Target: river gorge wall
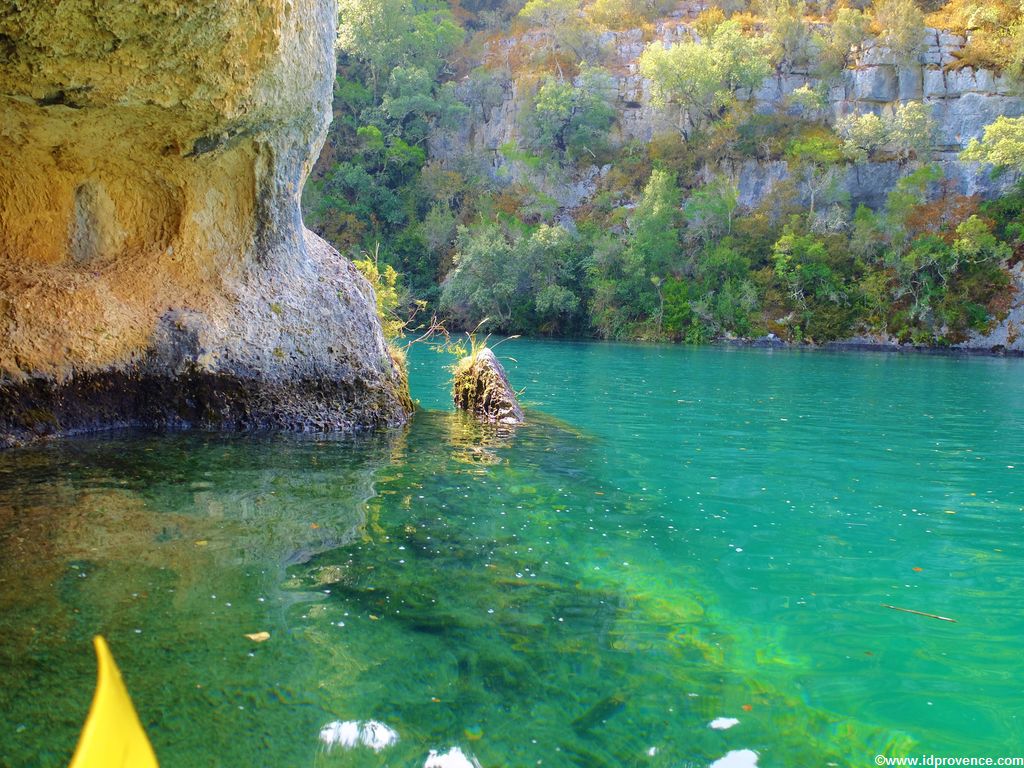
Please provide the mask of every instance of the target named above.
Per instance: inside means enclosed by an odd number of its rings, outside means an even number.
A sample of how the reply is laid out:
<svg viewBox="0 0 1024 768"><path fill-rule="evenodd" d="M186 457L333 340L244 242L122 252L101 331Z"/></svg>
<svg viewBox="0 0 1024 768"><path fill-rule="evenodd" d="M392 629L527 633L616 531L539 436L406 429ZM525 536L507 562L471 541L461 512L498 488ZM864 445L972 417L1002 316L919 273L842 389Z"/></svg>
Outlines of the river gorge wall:
<svg viewBox="0 0 1024 768"><path fill-rule="evenodd" d="M960 152L999 116L1024 116L1024 86L994 71L959 65L969 37L926 27L916 61L902 61L876 39L868 38L852 51L849 66L825 82L808 68L773 74L756 89L737 94L759 113L784 113L834 124L845 116L870 112L890 116L903 104L918 102L929 106L936 126L931 149L932 158L942 169L949 193L992 198L1015 186L1021 175L1011 171L995 175L991 167L959 159ZM463 101L472 106L472 116L453 129L433 134L429 154L443 165L453 167L468 160L488 173L497 184L525 184L540 191L557 205L560 220L571 227L574 211L588 204L599 191L612 166L586 163L568 167L533 163L508 149L523 145L522 117L528 109L536 78L505 78L501 98L495 103L473 92L480 86L467 77L456 86ZM676 119L652 105L651 84L639 73L639 57L652 40L670 44L698 37L693 21L704 5L692 2L650 28L604 33L599 39L603 62L612 76L611 92L606 95L616 114L610 142L619 148L631 142L649 142L660 134L677 133ZM723 173L736 184L740 207L756 208L796 172L785 159L751 159L721 161L702 170L706 178ZM839 182L852 208L861 203L878 210L908 167L895 159L845 164L839 168ZM1017 290L1008 311L987 334L974 333L963 347L1024 352L1024 276L1019 265L1010 273ZM527 50L543 50L544 33L532 32L492 42L483 57L500 68ZM805 86L825 95L822 106L810 113L793 105L790 94Z"/></svg>
<svg viewBox="0 0 1024 768"><path fill-rule="evenodd" d="M994 176L989 167L957 158L960 151L998 116L1024 116L1024 86L990 70L955 66L968 38L928 27L916 62L902 62L875 39L867 39L853 51L850 66L828 82L801 68L768 77L757 90L737 94L761 113L798 112L787 98L803 85L827 94L824 107L811 116L832 123L847 115L863 113L892 114L901 103L920 102L930 106L936 125L932 154L960 194L993 196L1013 186L1019 177L1012 172ZM467 156L482 158L496 181L530 181L568 210L587 203L609 167L584 164L570 172L552 173L550 168L537 169L505 149L522 144L521 125L533 88L512 77L504 81L501 103L480 106L486 101L472 94L475 84L467 78L459 84L460 94L473 108L472 117L453 130L436 132L430 143L431 156L449 165ZM650 83L639 72L639 57L653 39L669 44L696 37L691 17L703 6L697 5L655 25L653 36L641 29L604 33L599 41L612 76L612 92L607 95L618 116L612 130L612 143L620 147L631 141L648 142L658 135L677 132L675 119L652 104ZM774 186L791 175L787 161L751 159L708 170L708 174L722 170L737 182L740 205L752 208L770 195ZM897 160L852 164L846 167L844 183L853 205L860 203L879 208L905 169ZM521 37L501 39L487 55L497 62L518 47L541 49L543 34L529 33Z"/></svg>
<svg viewBox="0 0 1024 768"><path fill-rule="evenodd" d="M0 415L0 446L38 435L125 424L335 430L399 423L409 412L404 373L388 352L376 314L372 289L348 261L303 226L299 206L300 190L323 141L331 113L336 9L331 0L205 0L185 6L161 0L133 3L69 0L56 5L39 0L0 12Z"/></svg>

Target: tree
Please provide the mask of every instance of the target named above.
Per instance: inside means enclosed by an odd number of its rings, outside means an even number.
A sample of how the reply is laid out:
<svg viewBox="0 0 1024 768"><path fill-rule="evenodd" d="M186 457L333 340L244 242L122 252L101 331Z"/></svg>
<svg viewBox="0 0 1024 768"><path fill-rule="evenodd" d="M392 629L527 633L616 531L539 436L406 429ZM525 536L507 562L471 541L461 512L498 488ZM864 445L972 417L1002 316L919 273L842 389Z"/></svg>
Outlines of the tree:
<svg viewBox="0 0 1024 768"><path fill-rule="evenodd" d="M957 226L956 237L952 245L952 251L956 259L954 268L960 264L999 263L1004 261L1012 256L1012 248L1006 243L999 241L993 233L990 224L983 219L976 215L972 215Z"/></svg>
<svg viewBox="0 0 1024 768"><path fill-rule="evenodd" d="M825 79L832 79L850 65L850 56L853 46L861 44L868 35L869 27L869 19L860 9L843 7L837 10L832 24L825 27L824 31L815 36L818 52L817 72Z"/></svg>
<svg viewBox="0 0 1024 768"><path fill-rule="evenodd" d="M844 139L844 149L848 157L855 162L864 163L888 141L888 131L883 121L878 115L871 112L858 115L851 115L839 120L836 125L837 133Z"/></svg>
<svg viewBox="0 0 1024 768"><path fill-rule="evenodd" d="M687 224L687 233L706 249L715 240L732 232L733 217L737 208L739 192L735 182L720 175L707 184L695 190L685 204L683 210L685 220Z"/></svg>
<svg viewBox="0 0 1024 768"><path fill-rule="evenodd" d="M821 89L813 89L807 84L805 84L795 89L787 96L787 103L790 107L794 107L805 115L809 117L826 108L827 101Z"/></svg>
<svg viewBox="0 0 1024 768"><path fill-rule="evenodd" d="M863 204L858 205L854 214L849 244L850 250L853 255L869 263L876 261L880 255L885 245L885 229L881 216Z"/></svg>
<svg viewBox="0 0 1024 768"><path fill-rule="evenodd" d="M549 331L568 322L581 306L580 298L577 293L581 275L577 273L575 260L572 256L573 238L565 228L560 226L541 225L527 237L521 239L517 246L520 268L529 284L528 292L533 296L533 308L537 315L536 324Z"/></svg>
<svg viewBox="0 0 1024 768"><path fill-rule="evenodd" d="M398 66L391 71L387 91L383 97L381 106L391 120L402 126L406 141L421 143L428 137L431 121L448 126L455 124L458 119L468 114L468 108L455 98L449 84L438 87L434 78L427 69L415 66Z"/></svg>
<svg viewBox="0 0 1024 768"><path fill-rule="evenodd" d="M444 308L462 315L472 324L488 317L501 328L512 319L518 280L517 270L509 268L514 264L514 247L499 224L492 222L483 222L471 227L460 226L458 230L455 266L442 285L441 303Z"/></svg>
<svg viewBox="0 0 1024 768"><path fill-rule="evenodd" d="M463 32L447 9L437 6L424 8L413 4L412 0L338 0L339 20L337 45L341 50L365 63L369 72L371 88L375 97L379 96L382 76L394 66L409 65L425 68L433 80L443 64L443 57L457 46L463 38Z"/></svg>
<svg viewBox="0 0 1024 768"><path fill-rule="evenodd" d="M843 158L843 151L841 143L833 134L818 134L801 136L791 142L787 150L788 159L794 164L809 201L809 219L813 221L816 209L816 204L821 197L826 197L826 204L833 202L840 193L839 187L840 175L837 165Z"/></svg>
<svg viewBox="0 0 1024 768"><path fill-rule="evenodd" d="M614 86L610 76L604 69L583 64L577 85L550 76L543 81L538 89L525 121L526 145L535 151L542 152L553 148L567 159L573 160L583 156L595 157L606 148L607 135L617 113L611 103Z"/></svg>
<svg viewBox="0 0 1024 768"><path fill-rule="evenodd" d="M487 316L497 329L505 331L554 331L569 328L582 305L583 266L574 238L564 227L543 225L528 233L506 231L499 223L483 221L472 226L459 228L455 268L444 282L441 298L442 306L471 326Z"/></svg>
<svg viewBox="0 0 1024 768"><path fill-rule="evenodd" d="M927 202L930 187L942 179L942 170L938 165L930 164L921 167L900 179L887 196L885 219L885 229L889 240L897 249L904 245L909 236L907 222L912 212Z"/></svg>
<svg viewBox="0 0 1024 768"><path fill-rule="evenodd" d="M628 249L636 256L636 263L644 265L646 273L650 276L660 277L678 271L680 250L678 226L681 194L674 175L666 171L657 169L652 172L641 198L629 222Z"/></svg>
<svg viewBox="0 0 1024 768"><path fill-rule="evenodd" d="M788 228L773 246L772 257L776 276L783 280L790 290L791 296L800 307L805 307L810 299L835 303L841 300L844 292L840 280L830 267L828 253L823 243L812 235L800 235Z"/></svg>
<svg viewBox="0 0 1024 768"><path fill-rule="evenodd" d="M1001 169L1008 168L1024 171L1024 117L1012 118L1001 116L985 128L982 141L973 138L960 156L964 160L987 163Z"/></svg>
<svg viewBox="0 0 1024 768"><path fill-rule="evenodd" d="M913 0L875 0L873 6L875 22L883 30L879 41L891 50L898 60L908 62L915 60L924 48L925 21L923 13Z"/></svg>
<svg viewBox="0 0 1024 768"><path fill-rule="evenodd" d="M379 242L372 253L363 251L362 258L353 260L354 266L358 269L373 287L376 300L377 313L381 323L383 334L386 340L391 341L398 337L405 328L405 321L398 316L397 311L400 303L399 290L399 277L397 272L390 264L381 266L380 259Z"/></svg>
<svg viewBox="0 0 1024 768"><path fill-rule="evenodd" d="M919 102L907 102L897 106L893 114L884 118L872 113L848 116L837 123L837 131L844 140L844 148L848 157L858 163L864 162L885 148L892 152L899 161L905 163L912 159L925 160L931 152L935 130L935 123L930 106Z"/></svg>
<svg viewBox="0 0 1024 768"><path fill-rule="evenodd" d="M574 60L582 59L584 46L590 33L589 24L579 8L579 0L529 0L519 13L518 17L532 26L544 37L548 54L555 65L560 81L565 79L559 55L569 52Z"/></svg>
<svg viewBox="0 0 1024 768"><path fill-rule="evenodd" d="M587 9L587 15L597 23L609 29L624 29L635 26L639 26L642 22L654 19L669 10L673 4L671 0L595 0Z"/></svg>
<svg viewBox="0 0 1024 768"><path fill-rule="evenodd" d="M675 106L679 111L678 129L685 136L690 133L687 127L699 127L724 114L733 102L737 91L756 88L771 72L771 65L759 42L745 35L738 22L730 20L719 25L706 43L685 41L667 48L660 41L649 44L639 59L640 73L652 82L652 103L659 107Z"/></svg>
<svg viewBox="0 0 1024 768"><path fill-rule="evenodd" d="M781 71L790 70L797 66L804 65L810 61L812 52L812 39L809 28L804 22L806 7L804 0L756 0L755 9L766 25L766 40L770 57Z"/></svg>
<svg viewBox="0 0 1024 768"><path fill-rule="evenodd" d="M892 146L899 160L906 163L909 159L925 160L930 153L933 144L936 125L932 113L932 107L921 102L908 102L899 105L887 126L887 140Z"/></svg>

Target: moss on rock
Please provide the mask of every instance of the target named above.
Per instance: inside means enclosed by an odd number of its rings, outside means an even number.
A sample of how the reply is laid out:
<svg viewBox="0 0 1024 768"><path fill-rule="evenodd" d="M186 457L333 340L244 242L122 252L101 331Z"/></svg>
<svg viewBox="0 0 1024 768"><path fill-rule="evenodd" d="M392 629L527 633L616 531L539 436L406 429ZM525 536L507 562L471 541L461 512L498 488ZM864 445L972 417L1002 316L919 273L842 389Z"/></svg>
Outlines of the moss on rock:
<svg viewBox="0 0 1024 768"><path fill-rule="evenodd" d="M491 349L484 347L472 355L464 357L455 367L453 386L453 401L456 407L472 414L480 420L507 425L521 424L524 420L524 415L504 370Z"/></svg>

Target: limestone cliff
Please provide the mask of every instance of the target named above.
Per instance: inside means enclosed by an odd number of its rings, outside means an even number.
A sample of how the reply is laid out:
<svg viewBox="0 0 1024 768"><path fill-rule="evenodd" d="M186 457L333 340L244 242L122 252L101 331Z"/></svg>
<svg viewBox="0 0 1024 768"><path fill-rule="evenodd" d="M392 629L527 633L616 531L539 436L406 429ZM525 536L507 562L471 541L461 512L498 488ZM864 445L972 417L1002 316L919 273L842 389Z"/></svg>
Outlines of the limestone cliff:
<svg viewBox="0 0 1024 768"><path fill-rule="evenodd" d="M992 71L950 67L968 40L962 36L927 28L918 61L903 64L874 39L865 40L854 52L852 65L828 85L827 105L821 116L831 121L852 113L893 111L901 102L920 101L930 106L938 128L934 149L936 158L961 194L993 195L1014 185L1016 177L1012 172L994 178L986 167L960 161L957 156L972 138L980 138L984 128L999 115L1024 116L1024 89ZM454 131L433 136L431 154L446 163L467 154L487 159L492 175L498 180L531 181L568 210L587 202L609 168L593 166L568 174L537 173L521 161L507 156L501 148L521 141L517 117L523 112L531 90L510 79L504 85L504 100L482 109L483 99L473 97L471 80L459 84L465 101L476 105L474 116ZM614 92L609 95L617 113L614 139L619 145L634 140L646 142L659 133L675 131L674 123L652 106L650 84L639 74L638 59L648 43L656 39L668 44L696 36L692 16L704 6L696 2L657 24L653 31L638 29L605 33L600 41L613 74ZM853 202L879 207L904 170L895 162L877 162L848 167L845 184ZM790 174L786 161L751 160L722 169L738 183L740 204L751 207L770 194L773 187ZM809 71L797 71L770 77L757 90L738 94L761 112L788 111L787 96L805 84L813 88L821 84ZM499 41L491 57L500 61L505 51L540 47L543 38L536 32Z"/></svg>
<svg viewBox="0 0 1024 768"><path fill-rule="evenodd" d="M388 355L374 310L372 290L348 262L302 225L298 195L328 125L334 68L335 4L329 0L202 0L184 5L166 0L66 0L58 4L35 0L0 10L0 392L0 444L36 434L132 423L313 429L344 429L400 422L408 415L404 376Z"/></svg>

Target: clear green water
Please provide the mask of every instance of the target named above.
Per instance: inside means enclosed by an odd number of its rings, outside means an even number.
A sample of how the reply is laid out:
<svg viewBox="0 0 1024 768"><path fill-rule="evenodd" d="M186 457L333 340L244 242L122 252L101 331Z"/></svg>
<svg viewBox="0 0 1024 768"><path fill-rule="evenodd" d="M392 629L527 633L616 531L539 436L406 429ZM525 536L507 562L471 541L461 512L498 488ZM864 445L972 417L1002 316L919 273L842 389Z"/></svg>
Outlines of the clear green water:
<svg viewBox="0 0 1024 768"><path fill-rule="evenodd" d="M408 429L354 439L123 434L65 441L0 457L0 765L65 766L88 707L96 672L88 639L99 631L108 637L163 766L422 766L428 750L459 746L486 766L704 766L733 749L754 749L762 766L871 765L875 754L1024 755L1020 673L1024 656L1024 362L1011 360L517 342L501 347L532 420L514 435L499 435L446 411L445 359L423 349L411 355L413 390L425 408ZM374 718L398 730L399 744L381 752L323 748L317 734L326 722ZM881 607L885 603L955 618L952 624ZM727 731L707 727L719 716L741 720ZM269 630L271 641L254 645L243 633Z"/></svg>

